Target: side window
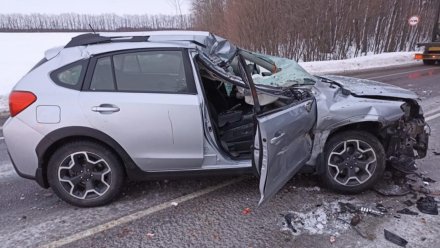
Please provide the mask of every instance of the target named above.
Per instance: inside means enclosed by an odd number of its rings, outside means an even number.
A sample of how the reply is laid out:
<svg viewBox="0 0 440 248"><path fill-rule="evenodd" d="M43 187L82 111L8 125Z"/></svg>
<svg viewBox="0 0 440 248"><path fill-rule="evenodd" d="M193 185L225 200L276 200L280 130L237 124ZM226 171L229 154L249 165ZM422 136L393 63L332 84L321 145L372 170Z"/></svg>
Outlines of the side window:
<svg viewBox="0 0 440 248"><path fill-rule="evenodd" d="M95 66L91 82L90 89L94 91L101 90L106 91L111 90L115 90L114 78L113 77L111 59L110 57L104 57L98 59Z"/></svg>
<svg viewBox="0 0 440 248"><path fill-rule="evenodd" d="M88 60L82 60L84 61L80 61L67 65L52 72L50 75L53 81L57 84L63 87L80 90L79 89L81 88L85 73L88 62Z"/></svg>
<svg viewBox="0 0 440 248"><path fill-rule="evenodd" d="M189 92L185 70L183 55L181 51L151 51L147 52L142 52L113 55L117 89L121 91L148 92L183 93Z"/></svg>

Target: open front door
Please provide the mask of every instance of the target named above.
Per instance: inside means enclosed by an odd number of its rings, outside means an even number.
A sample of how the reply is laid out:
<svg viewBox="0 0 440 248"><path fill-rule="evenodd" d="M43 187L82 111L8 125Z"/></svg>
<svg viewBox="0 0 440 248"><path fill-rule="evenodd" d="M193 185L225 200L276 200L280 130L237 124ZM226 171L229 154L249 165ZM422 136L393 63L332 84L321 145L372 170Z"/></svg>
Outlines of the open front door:
<svg viewBox="0 0 440 248"><path fill-rule="evenodd" d="M257 149L254 154L254 159L260 168L260 191L261 197L259 205L266 201L274 195L296 174L309 159L311 155L312 143L310 132L315 123L316 117L316 102L313 98L292 106L289 106L279 111L265 115L257 116L258 127L255 142L255 148Z"/></svg>

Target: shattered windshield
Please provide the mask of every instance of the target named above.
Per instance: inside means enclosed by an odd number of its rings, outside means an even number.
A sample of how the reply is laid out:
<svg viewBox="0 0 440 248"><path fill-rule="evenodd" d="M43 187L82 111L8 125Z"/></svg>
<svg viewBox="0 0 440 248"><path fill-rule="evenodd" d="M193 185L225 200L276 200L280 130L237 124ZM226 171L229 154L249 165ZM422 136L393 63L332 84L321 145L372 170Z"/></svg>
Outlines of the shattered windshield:
<svg viewBox="0 0 440 248"><path fill-rule="evenodd" d="M284 58L260 54L250 52L242 50L240 52L246 59L248 68L251 71L254 84L277 87L286 87L308 85L313 85L318 79L307 72L293 60Z"/></svg>
<svg viewBox="0 0 440 248"><path fill-rule="evenodd" d="M239 62L238 55L239 53L245 59L248 72L251 74L255 85L270 87L284 87L311 85L315 84L318 79L307 72L293 60L285 58L278 57L255 53L238 48L227 40L221 37L211 34L208 36L202 38L198 43L203 45L199 47L199 51L206 56L209 61L215 65L220 67L232 77L241 77L238 66Z"/></svg>

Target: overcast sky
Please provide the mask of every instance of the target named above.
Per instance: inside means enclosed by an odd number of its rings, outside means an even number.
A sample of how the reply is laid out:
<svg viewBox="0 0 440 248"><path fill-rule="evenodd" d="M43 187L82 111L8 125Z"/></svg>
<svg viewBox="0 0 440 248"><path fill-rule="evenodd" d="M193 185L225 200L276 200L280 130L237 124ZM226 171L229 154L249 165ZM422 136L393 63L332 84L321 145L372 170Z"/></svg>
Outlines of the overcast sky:
<svg viewBox="0 0 440 248"><path fill-rule="evenodd" d="M176 10L170 2L173 2L177 0L0 0L0 14L19 13L25 14L36 13L56 14L73 12L76 13L92 14L113 13L120 15L127 14L176 14ZM184 14L189 12L191 0L180 0L182 3L182 11Z"/></svg>

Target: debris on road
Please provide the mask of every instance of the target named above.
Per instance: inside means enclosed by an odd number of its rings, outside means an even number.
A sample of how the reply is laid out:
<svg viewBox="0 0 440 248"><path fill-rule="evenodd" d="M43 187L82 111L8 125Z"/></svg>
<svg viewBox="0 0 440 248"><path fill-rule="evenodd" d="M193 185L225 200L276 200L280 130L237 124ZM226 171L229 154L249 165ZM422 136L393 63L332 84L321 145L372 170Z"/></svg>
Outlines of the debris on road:
<svg viewBox="0 0 440 248"><path fill-rule="evenodd" d="M438 207L437 202L434 198L430 196L425 196L427 197L422 197L418 200L417 201L417 207L420 212L427 214L434 215L438 215Z"/></svg>
<svg viewBox="0 0 440 248"><path fill-rule="evenodd" d="M387 208L383 205L379 203L377 203L375 207L376 207L376 209L383 213L387 213L388 212Z"/></svg>
<svg viewBox="0 0 440 248"><path fill-rule="evenodd" d="M350 224L353 226L355 226L359 224L362 219L362 216L358 214L355 214L351 219Z"/></svg>
<svg viewBox="0 0 440 248"><path fill-rule="evenodd" d="M294 236L300 235L304 231L310 234L319 234L328 233L329 231L333 231L326 227L329 221L326 211L331 211L330 208L326 208L324 205L306 213L296 212L292 211L285 215L283 215L283 222L284 228L282 229L290 231Z"/></svg>
<svg viewBox="0 0 440 248"><path fill-rule="evenodd" d="M293 227L292 222L293 218L294 220L294 215L291 213L287 213L289 214L284 215L284 218L286 222L287 227L294 233L295 233L298 231Z"/></svg>
<svg viewBox="0 0 440 248"><path fill-rule="evenodd" d="M361 207L360 210L361 212L374 215L377 216L383 216L384 214L383 212L372 209L371 208Z"/></svg>
<svg viewBox="0 0 440 248"><path fill-rule="evenodd" d="M343 219L338 217L337 220L339 220L346 224L347 224L351 226L352 229L354 230L362 237L369 240L374 240L375 238L375 237L371 235L371 236L366 235L355 226L350 225L351 224L350 223Z"/></svg>
<svg viewBox="0 0 440 248"><path fill-rule="evenodd" d="M344 213L348 211L350 213L354 213L358 212L358 211L357 207L350 203L346 202L338 202L340 209L340 213Z"/></svg>
<svg viewBox="0 0 440 248"><path fill-rule="evenodd" d="M408 244L408 241L407 241L401 237L385 229L384 230L384 235L385 239L399 246L404 247Z"/></svg>
<svg viewBox="0 0 440 248"><path fill-rule="evenodd" d="M402 203L409 207L413 206L414 204L415 203L410 200L407 200Z"/></svg>
<svg viewBox="0 0 440 248"><path fill-rule="evenodd" d="M245 208L244 210L243 208L242 215L247 215L251 213L251 209L249 208Z"/></svg>
<svg viewBox="0 0 440 248"><path fill-rule="evenodd" d="M411 209L405 208L401 210L399 210L396 212L400 214L411 215L418 215L418 213L410 210Z"/></svg>
<svg viewBox="0 0 440 248"><path fill-rule="evenodd" d="M171 205L176 207L177 205L178 207L178 203L176 202L171 202Z"/></svg>
<svg viewBox="0 0 440 248"><path fill-rule="evenodd" d="M373 189L376 192L384 196L402 196L406 195L410 193L410 189L408 189L408 187L394 184L384 183L383 182L375 185Z"/></svg>
<svg viewBox="0 0 440 248"><path fill-rule="evenodd" d="M146 235L148 239L152 239L155 235L154 233L149 233L151 232L147 233Z"/></svg>
<svg viewBox="0 0 440 248"><path fill-rule="evenodd" d="M437 181L435 180L434 180L428 177L422 177L422 181L430 183L434 183Z"/></svg>

